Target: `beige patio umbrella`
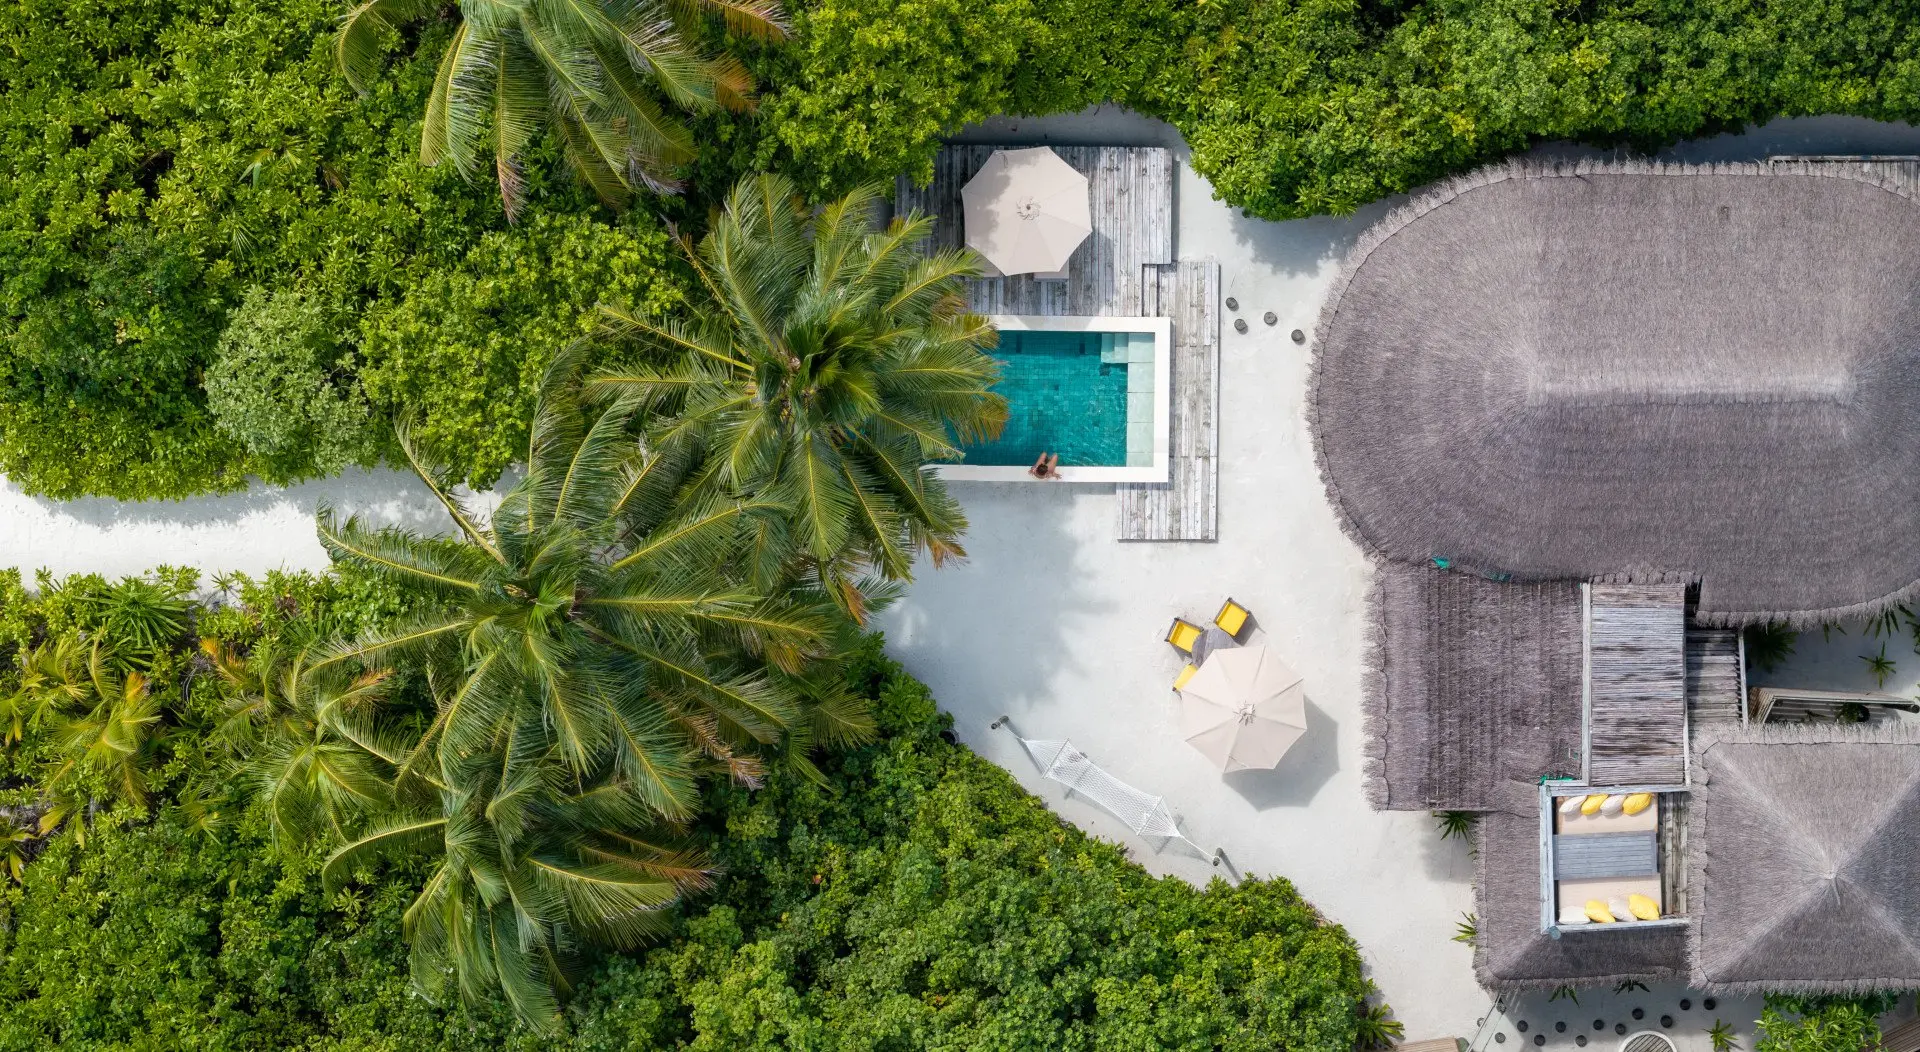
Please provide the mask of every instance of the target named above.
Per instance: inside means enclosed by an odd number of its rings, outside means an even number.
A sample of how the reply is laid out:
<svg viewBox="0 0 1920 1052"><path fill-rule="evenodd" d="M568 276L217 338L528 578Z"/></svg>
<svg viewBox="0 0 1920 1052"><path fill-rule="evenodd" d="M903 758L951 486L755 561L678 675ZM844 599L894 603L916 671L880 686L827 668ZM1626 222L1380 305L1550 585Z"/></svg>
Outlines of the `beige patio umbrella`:
<svg viewBox="0 0 1920 1052"><path fill-rule="evenodd" d="M1305 698L1302 678L1261 645L1212 651L1182 691L1181 722L1183 737L1224 771L1274 767L1305 731Z"/></svg>
<svg viewBox="0 0 1920 1052"><path fill-rule="evenodd" d="M996 151L962 189L966 242L1004 275L1062 272L1074 250L1092 231L1087 179L1046 147Z"/></svg>

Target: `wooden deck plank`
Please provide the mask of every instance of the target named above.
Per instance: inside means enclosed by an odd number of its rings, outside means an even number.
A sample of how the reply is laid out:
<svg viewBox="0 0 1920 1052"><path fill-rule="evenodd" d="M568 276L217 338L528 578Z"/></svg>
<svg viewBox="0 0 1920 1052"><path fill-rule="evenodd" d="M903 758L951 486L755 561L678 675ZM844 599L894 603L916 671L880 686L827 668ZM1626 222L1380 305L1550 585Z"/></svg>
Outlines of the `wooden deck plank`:
<svg viewBox="0 0 1920 1052"><path fill-rule="evenodd" d="M1740 722L1744 696L1738 630L1688 626L1686 633L1686 665L1689 724Z"/></svg>
<svg viewBox="0 0 1920 1052"><path fill-rule="evenodd" d="M1158 278L1146 303L1173 318L1172 396L1170 400L1170 477L1167 483L1123 483L1116 487L1120 541L1214 541L1217 535L1220 266L1212 260L1185 260L1166 268L1148 268Z"/></svg>
<svg viewBox="0 0 1920 1052"><path fill-rule="evenodd" d="M1685 591L1683 585L1592 584L1588 615L1588 778L1598 786L1683 784L1686 779L1687 716L1685 638Z"/></svg>

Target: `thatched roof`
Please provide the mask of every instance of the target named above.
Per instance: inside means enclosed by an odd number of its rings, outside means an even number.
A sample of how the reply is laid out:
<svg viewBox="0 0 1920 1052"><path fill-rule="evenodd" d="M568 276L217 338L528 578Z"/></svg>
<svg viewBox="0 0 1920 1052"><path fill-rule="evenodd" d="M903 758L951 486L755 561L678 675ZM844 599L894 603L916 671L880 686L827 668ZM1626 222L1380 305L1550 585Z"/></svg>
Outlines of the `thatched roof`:
<svg viewBox="0 0 1920 1052"><path fill-rule="evenodd" d="M1579 589L1575 583L1500 584L1471 576L1391 563L1381 565L1369 603L1369 661L1363 704L1366 727L1366 778L1369 801L1377 810L1498 809L1531 799L1542 774L1579 775L1581 768L1581 630Z"/></svg>
<svg viewBox="0 0 1920 1052"><path fill-rule="evenodd" d="M1862 730L1834 725L1771 726L1711 731L1697 736L1690 829L1693 982L1711 990L1846 994L1920 986L1920 899L1913 894L1920 853L1920 739L1895 729Z"/></svg>
<svg viewBox="0 0 1920 1052"><path fill-rule="evenodd" d="M1476 891L1477 932L1474 961L1480 984L1491 990L1549 989L1561 986L1596 987L1632 980L1647 982L1685 980L1686 929L1678 926L1569 932L1554 940L1542 930L1538 800L1529 811L1485 813L1479 821Z"/></svg>
<svg viewBox="0 0 1920 1052"><path fill-rule="evenodd" d="M1699 616L1716 625L1783 619L1805 624L1874 612L1914 591L1920 568L1920 366L1920 204L1859 174L1822 169L1594 164L1553 168L1495 167L1440 186L1375 226L1357 245L1320 318L1309 411L1324 480L1342 521L1370 554L1416 563L1437 556L1526 579L1672 575L1700 580Z"/></svg>

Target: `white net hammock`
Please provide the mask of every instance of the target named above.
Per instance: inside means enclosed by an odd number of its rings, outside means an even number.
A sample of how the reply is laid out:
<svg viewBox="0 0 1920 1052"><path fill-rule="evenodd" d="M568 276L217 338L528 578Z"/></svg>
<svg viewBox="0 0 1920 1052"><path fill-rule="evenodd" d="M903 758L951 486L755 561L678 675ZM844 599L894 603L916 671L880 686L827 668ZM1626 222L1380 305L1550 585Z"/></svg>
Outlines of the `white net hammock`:
<svg viewBox="0 0 1920 1052"><path fill-rule="evenodd" d="M1205 859L1207 853L1182 834L1174 817L1162 798L1150 795L1121 781L1094 764L1068 740L1032 740L1016 736L1044 777L1067 786L1070 795L1077 794L1089 800L1123 822L1136 835L1157 842L1156 851L1175 841L1181 842Z"/></svg>

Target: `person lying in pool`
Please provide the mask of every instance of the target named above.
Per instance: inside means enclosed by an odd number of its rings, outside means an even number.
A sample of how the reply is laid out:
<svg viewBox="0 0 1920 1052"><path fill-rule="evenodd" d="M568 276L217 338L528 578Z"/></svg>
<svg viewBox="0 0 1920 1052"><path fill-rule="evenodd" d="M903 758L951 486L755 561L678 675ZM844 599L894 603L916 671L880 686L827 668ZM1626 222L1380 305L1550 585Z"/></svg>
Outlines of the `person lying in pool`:
<svg viewBox="0 0 1920 1052"><path fill-rule="evenodd" d="M1048 454L1043 451L1029 470L1029 474L1036 479L1047 480L1055 480L1060 478L1058 470L1058 454Z"/></svg>

